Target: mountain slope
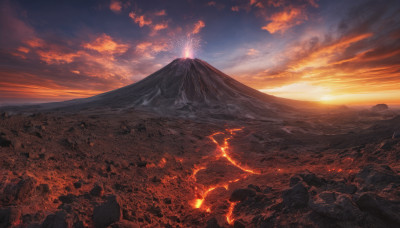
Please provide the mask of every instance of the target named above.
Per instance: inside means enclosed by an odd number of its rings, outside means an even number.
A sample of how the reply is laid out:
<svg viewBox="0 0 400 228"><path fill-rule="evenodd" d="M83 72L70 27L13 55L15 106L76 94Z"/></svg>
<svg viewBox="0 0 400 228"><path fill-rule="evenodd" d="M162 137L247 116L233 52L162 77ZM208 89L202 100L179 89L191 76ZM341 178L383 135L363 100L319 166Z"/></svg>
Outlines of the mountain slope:
<svg viewBox="0 0 400 228"><path fill-rule="evenodd" d="M52 104L44 107L58 108L70 110L76 110L96 108L113 108L126 109L131 108L151 111L165 115L174 115L192 117L241 118L268 118L280 116L293 110L293 105L302 103L286 99L280 98L265 94L257 90L251 88L239 82L218 70L206 62L199 59L186 59L180 58L173 61L169 64L158 71L138 82L119 89L104 93L90 98L80 99Z"/></svg>

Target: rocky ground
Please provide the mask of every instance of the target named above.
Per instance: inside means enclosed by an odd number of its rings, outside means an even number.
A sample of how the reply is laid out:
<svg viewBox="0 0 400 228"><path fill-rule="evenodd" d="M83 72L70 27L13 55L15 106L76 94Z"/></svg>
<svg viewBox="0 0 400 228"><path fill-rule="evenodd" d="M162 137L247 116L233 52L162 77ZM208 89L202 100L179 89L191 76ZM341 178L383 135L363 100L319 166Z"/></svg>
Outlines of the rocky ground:
<svg viewBox="0 0 400 228"><path fill-rule="evenodd" d="M0 227L231 227L400 227L400 117L395 113L369 113L344 111L322 115L315 114L306 118L280 121L205 121L159 117L135 111L83 112L76 114L55 112L49 113L13 114L3 113L0 119Z"/></svg>

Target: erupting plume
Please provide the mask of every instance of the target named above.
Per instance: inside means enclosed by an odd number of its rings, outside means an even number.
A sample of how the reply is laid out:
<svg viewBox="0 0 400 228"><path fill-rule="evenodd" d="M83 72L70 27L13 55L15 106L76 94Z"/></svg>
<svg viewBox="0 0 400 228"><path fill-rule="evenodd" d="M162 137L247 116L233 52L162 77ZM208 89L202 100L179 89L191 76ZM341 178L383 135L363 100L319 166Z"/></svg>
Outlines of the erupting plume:
<svg viewBox="0 0 400 228"><path fill-rule="evenodd" d="M209 193L218 188L224 188L228 190L230 184L245 179L250 174L260 174L260 172L256 170L251 169L242 165L237 161L232 158L229 153L229 141L237 131L242 131L242 127L237 129L228 129L224 132L216 132L208 136L211 140L217 147L218 154L216 155L214 160L217 160L221 158L224 158L231 164L246 173L242 175L239 178L232 180L225 181L216 185L214 185L204 189L200 193L197 187L195 188L199 197L193 201L192 206L198 209L203 209L208 212L211 212L211 208L203 206L205 200ZM232 215L236 203L230 203L230 206L226 215L226 219L229 225L235 221ZM197 181L196 174L201 170L206 169L206 165L202 165L193 169L192 177L194 181ZM216 135L224 135L223 143L221 145L215 138ZM209 162L209 158L207 161Z"/></svg>
<svg viewBox="0 0 400 228"><path fill-rule="evenodd" d="M188 38L188 39L185 44L184 46L183 53L184 58L191 58L195 57L193 55L192 38Z"/></svg>

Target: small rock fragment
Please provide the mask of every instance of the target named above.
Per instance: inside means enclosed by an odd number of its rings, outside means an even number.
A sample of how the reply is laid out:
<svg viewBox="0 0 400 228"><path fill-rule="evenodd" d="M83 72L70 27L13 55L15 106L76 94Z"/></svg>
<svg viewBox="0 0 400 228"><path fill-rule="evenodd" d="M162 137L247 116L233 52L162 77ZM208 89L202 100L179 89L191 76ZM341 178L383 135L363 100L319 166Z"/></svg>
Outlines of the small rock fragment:
<svg viewBox="0 0 400 228"><path fill-rule="evenodd" d="M97 197L102 195L103 189L98 185L96 185L91 189L90 194L93 196L97 196Z"/></svg>

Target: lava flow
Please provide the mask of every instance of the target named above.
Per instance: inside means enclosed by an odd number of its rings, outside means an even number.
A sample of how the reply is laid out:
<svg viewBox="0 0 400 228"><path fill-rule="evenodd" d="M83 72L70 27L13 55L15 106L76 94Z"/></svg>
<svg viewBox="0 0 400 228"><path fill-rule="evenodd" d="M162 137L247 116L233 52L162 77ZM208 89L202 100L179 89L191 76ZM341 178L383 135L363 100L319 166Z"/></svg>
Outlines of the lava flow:
<svg viewBox="0 0 400 228"><path fill-rule="evenodd" d="M235 134L235 132L243 130L240 128L236 129L226 129L226 132L216 132L207 137L217 146L217 151L219 152L215 157L215 159L208 159L207 162L210 162L210 160L217 160L221 158L225 158L231 165L236 167L246 173L242 175L239 178L225 181L216 185L211 186L203 190L201 193L197 193L196 195L201 196L194 200L192 205L194 208L203 209L208 212L211 212L211 209L203 206L205 200L209 193L218 188L224 188L228 190L230 184L241 180L245 178L249 175L256 174L260 174L260 172L241 165L241 163L232 158L229 152L229 141ZM232 216L234 208L237 203L230 203L230 206L226 215L226 219L228 224L232 224L234 220ZM192 177L195 182L197 181L196 174L201 170L207 169L205 164L201 166L197 167L193 170ZM217 141L214 137L218 135L225 135L222 145ZM198 189L196 186L196 192Z"/></svg>

